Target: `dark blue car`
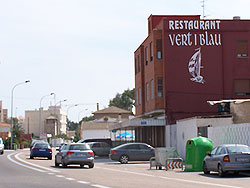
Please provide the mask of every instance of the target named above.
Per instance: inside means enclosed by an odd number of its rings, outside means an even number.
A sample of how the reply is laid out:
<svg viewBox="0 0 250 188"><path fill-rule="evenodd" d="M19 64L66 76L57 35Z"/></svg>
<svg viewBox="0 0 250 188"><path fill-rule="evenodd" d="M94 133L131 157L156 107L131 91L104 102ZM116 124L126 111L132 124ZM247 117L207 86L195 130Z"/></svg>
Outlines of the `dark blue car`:
<svg viewBox="0 0 250 188"><path fill-rule="evenodd" d="M49 159L50 160L52 160L52 149L48 143L39 142L35 144L32 148L30 152L30 159L33 159L35 157L45 157Z"/></svg>

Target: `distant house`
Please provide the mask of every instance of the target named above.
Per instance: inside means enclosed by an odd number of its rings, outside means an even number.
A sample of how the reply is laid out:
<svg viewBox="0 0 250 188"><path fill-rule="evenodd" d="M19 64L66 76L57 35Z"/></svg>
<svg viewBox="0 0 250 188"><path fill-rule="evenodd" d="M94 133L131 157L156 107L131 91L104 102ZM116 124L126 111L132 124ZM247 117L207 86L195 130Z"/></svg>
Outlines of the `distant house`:
<svg viewBox="0 0 250 188"><path fill-rule="evenodd" d="M125 110L114 106L110 106L110 107L100 110L95 111L97 112L93 112L95 119L96 120L86 122L82 122L81 127L81 139L103 138L110 138L113 140L115 139L115 135L114 133L113 135L111 131L109 131L109 127L113 125L123 121L128 120L132 113L131 111Z"/></svg>
<svg viewBox="0 0 250 188"><path fill-rule="evenodd" d="M0 137L4 139L4 140L11 136L11 125L7 123L1 122L0 123Z"/></svg>
<svg viewBox="0 0 250 188"><path fill-rule="evenodd" d="M33 110L25 111L25 119L24 124L25 134L32 134L32 132L35 136L46 137L47 134L51 134L53 136L61 134L66 134L66 123L67 125L66 116L67 116L66 112L65 112L61 110L61 106L50 106L48 110L43 110L45 109L41 108L38 110Z"/></svg>

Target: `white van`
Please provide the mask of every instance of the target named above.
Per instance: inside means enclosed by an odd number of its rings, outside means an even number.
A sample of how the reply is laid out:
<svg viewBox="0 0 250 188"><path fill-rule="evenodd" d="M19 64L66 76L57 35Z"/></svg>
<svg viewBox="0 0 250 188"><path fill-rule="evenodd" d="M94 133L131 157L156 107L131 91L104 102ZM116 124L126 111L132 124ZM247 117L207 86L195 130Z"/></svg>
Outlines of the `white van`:
<svg viewBox="0 0 250 188"><path fill-rule="evenodd" d="M0 154L3 154L4 152L4 144L2 138L0 138Z"/></svg>

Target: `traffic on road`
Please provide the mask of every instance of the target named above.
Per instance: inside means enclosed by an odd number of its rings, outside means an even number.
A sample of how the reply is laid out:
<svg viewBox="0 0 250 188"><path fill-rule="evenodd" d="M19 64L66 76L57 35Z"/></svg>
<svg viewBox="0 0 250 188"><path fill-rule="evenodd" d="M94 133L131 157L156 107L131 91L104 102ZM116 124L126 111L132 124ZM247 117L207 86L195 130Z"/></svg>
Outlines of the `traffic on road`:
<svg viewBox="0 0 250 188"><path fill-rule="evenodd" d="M123 188L146 187L193 187L197 188L204 187L218 187L237 188L250 187L250 174L246 173L233 174L229 174L225 177L219 178L218 172L210 172L210 174L204 174L204 172L185 172L180 169L159 170L155 168L150 169L149 161L129 161L125 164L115 160L111 160L108 156L95 157L93 161L95 167L90 169L88 165L80 167L79 164L71 164L64 168L57 165L59 163L58 158L59 151L52 147L52 160L48 160L42 157L37 157L33 159L30 159L30 150L28 149L12 151L14 150L6 150L4 154L0 156L0 177L7 177L1 183L0 187L70 187L88 187L111 188L119 187ZM61 148L61 151L72 152L77 155L81 153L80 151L87 152L92 152L85 144L72 144L62 145L66 148ZM85 145L86 148L79 148L81 147ZM26 174L24 176L20 174ZM29 180L27 181L27 176Z"/></svg>

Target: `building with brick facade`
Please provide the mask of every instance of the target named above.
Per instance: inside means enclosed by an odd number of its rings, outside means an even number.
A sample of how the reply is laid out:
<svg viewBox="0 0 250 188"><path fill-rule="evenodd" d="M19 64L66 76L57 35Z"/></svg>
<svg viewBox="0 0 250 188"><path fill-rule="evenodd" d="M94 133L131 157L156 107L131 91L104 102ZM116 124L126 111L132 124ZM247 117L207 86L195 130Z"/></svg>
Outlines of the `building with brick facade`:
<svg viewBox="0 0 250 188"><path fill-rule="evenodd" d="M168 146L169 138L175 132L172 128L176 121L185 118L197 116L207 116L217 114L218 110L216 106L208 106L207 100L213 100L249 98L250 94L250 64L248 54L250 34L250 20L242 20L238 17L235 17L231 20L202 20L199 15L179 16L157 15L151 15L148 19L148 36L136 50L134 54L135 70L135 78L136 118L126 126L121 124L121 128L130 127L136 130L136 140L146 142L154 146Z"/></svg>

